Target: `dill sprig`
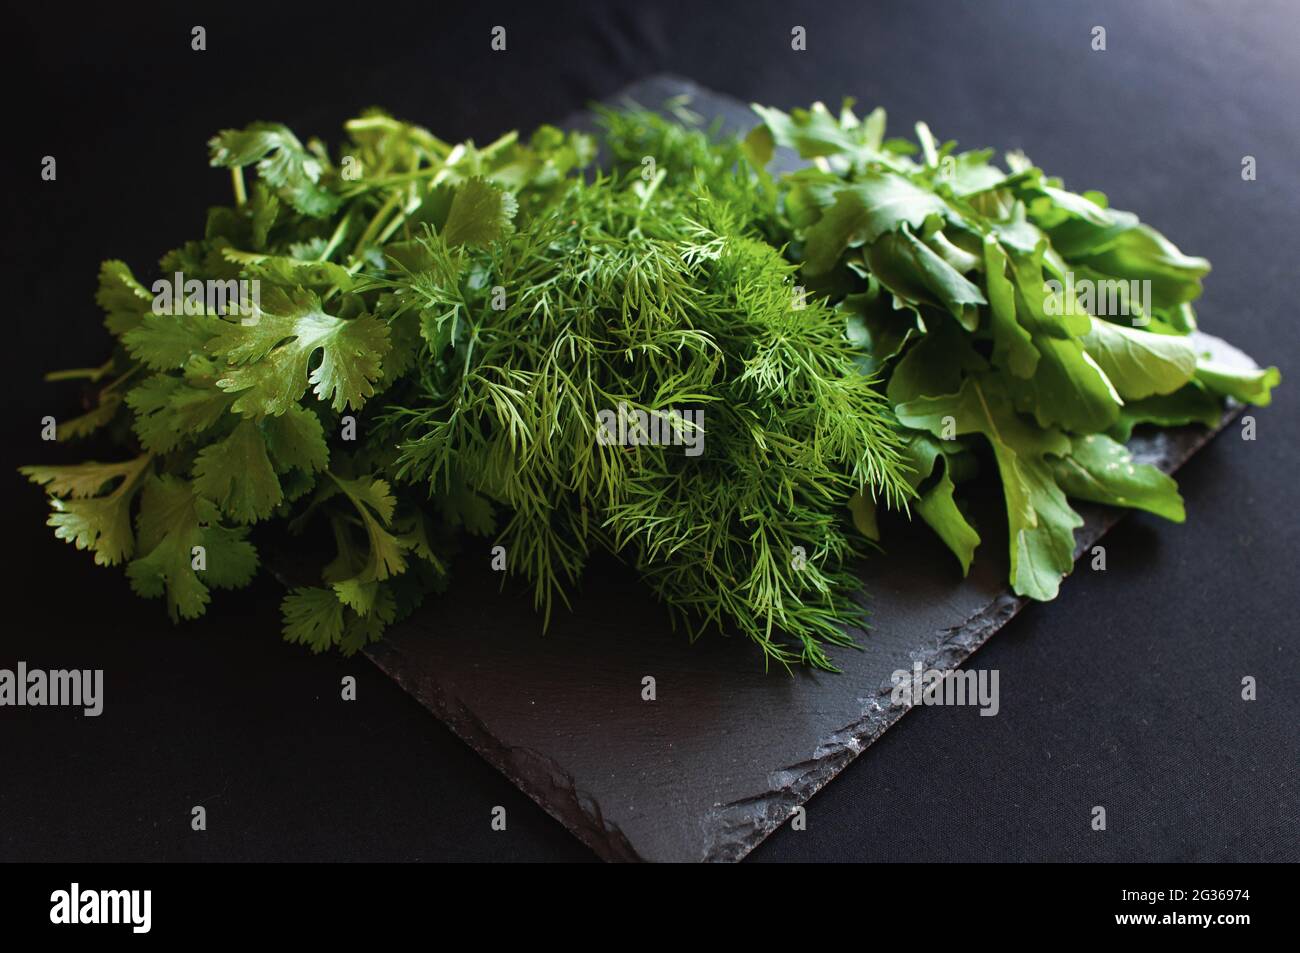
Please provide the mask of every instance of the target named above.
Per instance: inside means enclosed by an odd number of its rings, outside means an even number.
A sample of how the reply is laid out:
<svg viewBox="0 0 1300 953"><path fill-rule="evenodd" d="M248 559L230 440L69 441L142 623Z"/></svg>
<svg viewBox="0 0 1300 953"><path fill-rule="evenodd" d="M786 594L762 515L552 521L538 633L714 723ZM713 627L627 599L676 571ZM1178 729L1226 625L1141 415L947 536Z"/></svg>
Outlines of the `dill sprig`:
<svg viewBox="0 0 1300 953"><path fill-rule="evenodd" d="M422 261L392 282L393 300L418 311L436 342L416 406L393 409L387 421L401 437L397 475L429 482L431 497L471 492L503 512L495 539L509 553L508 568L532 583L536 605L547 619L595 548L626 558L694 636L711 627L744 633L777 662L833 667L823 644L848 642L844 627L862 618L844 562L856 552L842 521L850 495L864 488L897 505L908 492L898 441L882 398L856 365L837 314L821 303L800 300L792 265L754 233L755 203L723 202L716 193L744 194L748 168L705 168L651 190L637 173L572 182L558 200L518 224L512 236L486 249L451 248L432 230L418 240ZM602 446L597 415L620 405L640 410L703 409L705 453L691 458L678 446ZM492 308L493 287L506 290L504 308Z"/></svg>

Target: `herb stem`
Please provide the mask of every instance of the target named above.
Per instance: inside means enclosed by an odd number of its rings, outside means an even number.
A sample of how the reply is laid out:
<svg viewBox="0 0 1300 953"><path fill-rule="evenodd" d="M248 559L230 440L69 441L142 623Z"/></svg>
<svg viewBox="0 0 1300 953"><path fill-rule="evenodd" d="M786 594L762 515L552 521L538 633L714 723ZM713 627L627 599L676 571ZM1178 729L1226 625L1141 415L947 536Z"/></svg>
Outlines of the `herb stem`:
<svg viewBox="0 0 1300 953"><path fill-rule="evenodd" d="M96 368L76 368L50 372L46 373L42 378L47 382L54 382L83 379L95 382L104 376L111 368L113 362L111 360Z"/></svg>
<svg viewBox="0 0 1300 953"><path fill-rule="evenodd" d="M394 192L369 222L366 228L354 247L352 256L359 258L367 247L376 237L385 219L396 206L401 197L401 192Z"/></svg>

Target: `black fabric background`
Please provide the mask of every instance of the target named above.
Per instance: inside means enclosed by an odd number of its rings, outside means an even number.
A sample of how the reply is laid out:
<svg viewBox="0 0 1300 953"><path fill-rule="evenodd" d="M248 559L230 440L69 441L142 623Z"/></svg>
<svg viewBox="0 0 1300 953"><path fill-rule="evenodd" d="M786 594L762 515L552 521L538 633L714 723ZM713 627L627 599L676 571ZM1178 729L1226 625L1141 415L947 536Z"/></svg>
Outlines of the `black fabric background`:
<svg viewBox="0 0 1300 953"><path fill-rule="evenodd" d="M258 5L245 11L129 7L74 15L52 3L6 12L7 70L4 291L4 597L0 666L106 668L107 712L94 720L64 710L0 709L0 860L362 859L587 860L590 853L362 658L314 657L279 641L274 584L219 598L217 610L198 623L171 627L160 604L138 601L120 576L48 536L41 497L10 466L53 457L37 437L39 416L71 412L74 390L39 383L44 369L99 363L107 342L93 298L98 261L117 256L147 274L161 252L200 231L206 206L228 200L228 177L205 169L205 141L214 130L266 117L331 140L355 111L377 103L454 141L557 119L645 74L668 70L739 97L786 107L853 94L862 106L885 105L897 135L919 120L968 147L1020 148L1074 189L1098 188L1215 265L1199 308L1203 325L1290 375L1250 444L1231 428L1179 474L1190 516L1184 527L1131 516L1108 538L1109 571L1077 573L1053 604L1030 607L979 653L973 664L1001 671L1002 714L936 708L914 711L810 803L807 832L778 831L753 860L1300 860L1297 778L1300 672L1296 652L1298 325L1295 305L1300 134L1300 7L1288 0L1097 2L937 0L933 2L448 5ZM337 701L343 674L358 676L359 701ZM509 831L489 832L491 806L508 807ZM209 831L189 831L191 805L207 806ZM39 181L40 156L58 157L58 181ZM507 26L508 52L489 52L489 30ZM1242 675L1259 679L1259 701L1239 700ZM1091 806L1107 807L1109 831L1089 830ZM790 51L792 25L808 28L808 52ZM190 51L191 25L207 27L208 51ZM1242 155L1257 156L1258 181L1241 181ZM1092 26L1107 27L1108 51L1090 50Z"/></svg>

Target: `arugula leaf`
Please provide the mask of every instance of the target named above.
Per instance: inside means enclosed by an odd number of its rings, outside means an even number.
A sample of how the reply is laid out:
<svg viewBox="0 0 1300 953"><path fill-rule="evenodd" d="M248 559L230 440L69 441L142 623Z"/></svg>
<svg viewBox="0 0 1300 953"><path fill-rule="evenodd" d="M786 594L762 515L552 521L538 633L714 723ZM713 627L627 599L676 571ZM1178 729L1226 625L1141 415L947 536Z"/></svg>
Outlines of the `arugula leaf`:
<svg viewBox="0 0 1300 953"><path fill-rule="evenodd" d="M1070 440L1058 430L1035 427L1024 422L1014 409L1001 381L990 375L968 377L958 394L921 397L896 408L901 423L943 437L949 424L956 435L982 433L993 450L1006 497L1010 542L1010 578L1015 593L1042 600L1055 598L1061 578L1072 568L1074 557L1073 531L1084 522L1071 508L1056 480L1049 456L1064 456L1072 450Z"/></svg>
<svg viewBox="0 0 1300 953"><path fill-rule="evenodd" d="M840 119L832 115L823 103L814 103L810 109L795 108L788 114L774 108L753 104L751 108L762 118L776 145L796 149L804 159L845 154L860 160L882 156L885 113L879 108L860 123L851 111L851 100L846 100Z"/></svg>
<svg viewBox="0 0 1300 953"><path fill-rule="evenodd" d="M1184 506L1175 481L1152 465L1134 462L1132 455L1125 447L1103 434L1072 437L1070 453L1053 462L1057 482L1070 497L1096 502L1142 509L1179 523L1185 520Z"/></svg>
<svg viewBox="0 0 1300 953"><path fill-rule="evenodd" d="M874 501L868 498L864 491L858 490L849 498L848 506L855 528L866 538L873 541L879 541L880 537L876 507Z"/></svg>
<svg viewBox="0 0 1300 953"><path fill-rule="evenodd" d="M1104 431L1117 421L1122 401L1113 384L1097 362L1076 338L1061 338L1035 334L1033 340L1040 357L1033 376L1027 379L1011 376L1005 379L1019 409L1032 414L1043 428L1059 426L1072 431L1088 433Z"/></svg>
<svg viewBox="0 0 1300 953"><path fill-rule="evenodd" d="M966 374L983 372L988 369L988 363L976 350L969 339L953 323L944 321L932 329L927 326L926 334L905 351L895 366L887 387L887 395L890 402L897 405L928 395L957 393Z"/></svg>
<svg viewBox="0 0 1300 953"><path fill-rule="evenodd" d="M1210 271L1207 259L1184 255L1172 242L1147 225L1139 225L1126 230L1102 250L1079 257L1079 263L1105 274L1128 280L1151 281L1152 304L1161 308L1179 305L1198 298L1202 289L1201 279Z"/></svg>
<svg viewBox="0 0 1300 953"><path fill-rule="evenodd" d="M968 331L974 332L979 326L979 306L988 302L979 288L967 279L941 256L913 235L905 222L894 233L882 236L867 249L864 259L877 279L898 298L915 306L923 302L934 302L946 309Z"/></svg>
<svg viewBox="0 0 1300 953"><path fill-rule="evenodd" d="M1259 368L1243 368L1211 359L1198 360L1195 374L1196 380L1216 393L1231 397L1244 403L1266 406L1271 403L1271 390L1280 383L1281 375L1277 367Z"/></svg>
<svg viewBox="0 0 1300 953"><path fill-rule="evenodd" d="M858 360L859 365L868 376L874 376L879 368L897 356L921 331L918 312L914 309L892 307L885 299L878 282L872 282L868 292L846 296L838 307L846 316L846 334L850 342L862 350Z"/></svg>
<svg viewBox="0 0 1300 953"><path fill-rule="evenodd" d="M988 291L990 323L994 342L992 358L995 364L1022 379L1032 378L1041 357L1030 333L1018 320L1016 308L1016 288L1007 274L1010 263L1008 256L993 234L984 237L984 262Z"/></svg>
<svg viewBox="0 0 1300 953"><path fill-rule="evenodd" d="M920 492L914 505L918 513L955 555L961 565L963 576L968 574L980 537L960 509L954 497L955 486L948 457L940 443L917 433L908 443L908 462L913 472L914 488L919 488L931 478L937 466L941 468L940 476Z"/></svg>
<svg viewBox="0 0 1300 953"><path fill-rule="evenodd" d="M1072 193L1017 153L1007 154L1008 174L992 164L990 149L957 154L918 122L919 161L907 160L905 143L883 139L883 113L866 145L850 112L836 119L821 105L788 114L756 107L768 131L750 142L792 146L819 166L789 174L781 182L788 244L807 274L847 318L847 336L865 352L857 360L864 373L885 373L888 393L908 442L917 507L966 565L977 537L962 516L948 469L960 444L933 444L910 428L945 436L984 434L998 462L1010 520L1013 588L1036 598L1051 598L1072 563L1072 529L1078 522L1064 494L1183 517L1173 481L1128 460L1107 433L1127 439L1136 424L1217 423L1222 411L1216 394L1266 405L1280 375L1239 360L1198 353L1193 306L1209 263L1185 254L1131 213L1110 208L1102 192ZM1088 283L1106 288L1120 311L1149 331L1093 315ZM1130 291L1149 282L1150 306ZM882 288L893 296L893 313L880 307Z"/></svg>
<svg viewBox="0 0 1300 953"><path fill-rule="evenodd" d="M1176 391L1191 379L1196 370L1197 360L1195 349L1187 339L1179 336L1157 334L1134 328L1128 328L1100 319L1093 319L1089 332L1082 339L1084 348L1106 375L1122 398L1138 400L1155 394L1164 395Z"/></svg>
<svg viewBox="0 0 1300 953"><path fill-rule="evenodd" d="M909 225L918 229L930 215L947 215L948 207L940 197L916 186L903 176L888 172L868 172L856 181L835 192L835 202L807 232L803 269L807 275L819 275L830 271L847 249L873 243L883 235ZM906 247L914 249L910 242Z"/></svg>
<svg viewBox="0 0 1300 953"><path fill-rule="evenodd" d="M1192 381L1174 393L1163 395L1156 395L1140 400L1127 402L1121 410L1119 421L1107 432L1116 440L1127 441L1137 424L1153 424L1163 427L1171 427L1197 423L1210 427L1217 425L1223 416L1224 411L1221 400L1198 382Z"/></svg>

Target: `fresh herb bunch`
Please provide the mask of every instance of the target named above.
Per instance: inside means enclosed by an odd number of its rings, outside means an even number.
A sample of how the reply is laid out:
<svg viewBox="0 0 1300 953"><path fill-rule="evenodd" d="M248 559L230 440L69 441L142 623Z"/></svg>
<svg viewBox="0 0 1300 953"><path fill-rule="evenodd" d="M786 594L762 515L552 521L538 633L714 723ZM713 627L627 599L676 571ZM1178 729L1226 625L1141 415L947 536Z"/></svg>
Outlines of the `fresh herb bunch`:
<svg viewBox="0 0 1300 953"><path fill-rule="evenodd" d="M795 269L763 236L776 222L777 190L751 167L740 148L641 111L603 115L609 167L588 179L577 175L594 153L590 138L543 128L524 145L512 134L483 149L447 145L425 131L374 112L352 122L340 161L281 126L259 124L212 139L212 163L232 169L236 205L211 211L204 237L164 256L160 270L190 282L260 281L261 299L253 316L188 295L181 313L155 314L154 296L118 261L104 265L99 298L119 347L103 368L57 375L106 381L90 414L57 429L65 440L107 425L133 453L125 463L23 468L50 491L56 535L94 552L100 564L124 563L137 593L165 597L174 619L203 613L211 589L246 585L259 565L249 527L274 522L295 533L326 525L338 549L315 585L293 587L282 604L287 639L354 652L444 584L453 530L485 535L505 549L507 569L528 579L545 618L597 548L625 557L694 634L712 626L745 633L773 660L833 667L823 645L848 642L843 625L861 616L845 561L861 549L843 526L848 500L864 490L900 506L909 492L902 445L882 394L858 367L838 315L822 302L805 302L792 281ZM700 458L672 445L620 446L601 439L600 413L613 410L703 410ZM290 555L298 563L317 547L304 541Z"/></svg>
<svg viewBox="0 0 1300 953"><path fill-rule="evenodd" d="M706 177L677 178L661 167L648 182L637 172L572 184L557 202L519 220L515 234L485 249L448 249L435 230L404 254L411 274L397 280L395 296L424 317L427 339L437 344L419 396L391 418L400 440L398 476L429 481L432 495L470 493L507 513L495 538L511 555L508 566L533 582L537 604L546 614L597 546L627 558L691 628L725 624L753 638L773 659L829 665L819 643L844 641L843 622L854 614L851 577L840 567L852 549L839 524L850 495L866 485L897 504L907 491L898 442L882 398L856 367L836 314L821 304L798 308L790 266L775 249L752 235L737 206L713 197ZM703 408L705 453L693 458L674 446L626 447L602 442L593 424L602 410L619 406L652 413L674 408ZM493 281L514 291L492 310ZM778 635L799 640L797 655L783 645ZM806 563L791 557L798 546L807 549Z"/></svg>
<svg viewBox="0 0 1300 953"><path fill-rule="evenodd" d="M1095 194L1074 195L1017 155L1000 171L987 151L957 154L918 125L919 146L884 138L884 113L758 110L763 121L743 142L699 129L679 102L672 122L644 110L602 111L598 137L543 127L525 142L512 132L486 147L451 143L376 111L349 122L340 157L274 123L221 133L210 142L212 165L230 169L236 204L210 210L203 236L162 257L160 285L144 286L121 261L103 264L98 297L116 346L105 365L48 375L88 384L91 409L56 428L59 441L96 437L119 461L22 468L49 491L54 534L125 570L138 594L165 598L173 619L202 615L214 589L248 585L268 537L291 588L281 605L286 639L353 653L444 586L460 535L488 536L548 619L597 550L627 560L693 635L711 627L744 633L776 661L834 668L826 649L863 618L848 560L864 547L846 519L875 541L877 505L918 512L968 568L980 536L960 505L958 485L991 448L1008 504L1012 587L1033 598L1050 599L1073 560L1074 498L1140 507L1180 520L1183 506L1172 479L1130 460L1122 445L1134 425L1217 421L1223 396L1266 404L1277 370L1242 372L1207 360L1190 335L1205 264ZM1045 285L1065 278L1150 280L1150 301L1124 300L1123 320ZM615 411L672 419L672 441L610 441L601 417ZM776 145L793 147L814 165L776 180L766 170ZM262 289L251 310L235 291L243 281ZM333 559L316 560L320 535L334 540Z"/></svg>
<svg viewBox="0 0 1300 953"><path fill-rule="evenodd" d="M486 245L508 231L517 202L541 202L595 154L591 138L542 126L526 144L512 133L483 148L445 143L424 130L374 111L346 123L350 137L337 164L317 140L304 144L283 125L263 123L221 133L209 142L212 165L231 170L236 205L211 209L203 236L162 256L160 285L145 288L119 260L103 263L98 297L116 348L104 366L49 374L51 380L85 379L94 387L91 410L56 427L58 440L80 439L102 428L129 454L123 462L23 467L22 472L49 490L55 536L94 552L98 565L124 564L132 586L141 596L165 598L172 619L199 617L210 603L210 589L246 586L260 566L249 528L263 522L300 534L311 525L328 527L338 551L320 570L320 585L296 586L283 601L284 635L318 650L337 645L348 653L380 637L386 625L412 611L427 592L444 586L450 539L421 488L399 486L389 473L395 450L375 439L377 405L401 400L425 348L419 328L389 308L379 277L389 273L388 245L420 235L431 216L440 216L446 246ZM293 573L315 561L316 543L303 541L285 555ZM239 281L261 283L254 306L238 294ZM458 513L455 500L443 502L443 512Z"/></svg>
<svg viewBox="0 0 1300 953"><path fill-rule="evenodd" d="M1041 600L1054 598L1075 557L1073 532L1083 521L1068 503L1070 498L1144 509L1178 522L1185 512L1174 480L1150 465L1136 463L1123 445L1137 424L1217 423L1224 397L1264 405L1281 377L1276 368L1243 370L1218 363L1196 342L1194 308L1209 262L1182 254L1169 240L1128 212L1110 209L1102 192L1071 193L1019 154L1006 155L1007 172L991 163L992 149L957 153L953 141L939 145L923 122L916 125L917 143L885 137L885 114L879 108L860 120L847 100L837 116L821 104L787 113L755 105L761 120L743 144L757 166L766 166L779 144L814 162L781 181L784 235L811 291L835 303L861 350L864 369L887 376L887 394L907 443L916 513L942 538L968 572L980 536L955 499L955 483L972 475L976 451L992 454L1007 504L1011 585L1017 593ZM853 501L860 528L875 537L874 501L865 497Z"/></svg>

